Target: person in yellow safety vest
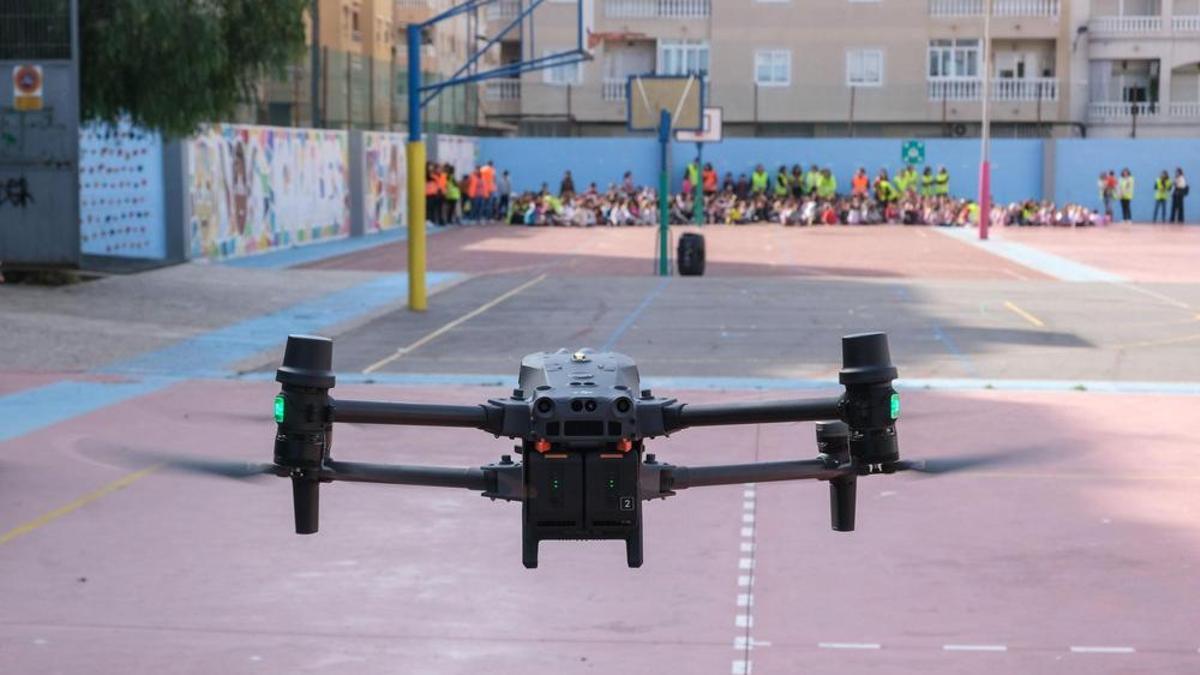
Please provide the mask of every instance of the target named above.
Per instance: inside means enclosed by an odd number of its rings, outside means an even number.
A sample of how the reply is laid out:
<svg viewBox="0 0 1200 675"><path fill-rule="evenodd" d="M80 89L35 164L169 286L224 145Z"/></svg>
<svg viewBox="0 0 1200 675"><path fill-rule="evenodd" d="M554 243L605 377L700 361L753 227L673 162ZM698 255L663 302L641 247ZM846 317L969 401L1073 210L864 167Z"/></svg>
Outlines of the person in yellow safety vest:
<svg viewBox="0 0 1200 675"><path fill-rule="evenodd" d="M949 196L949 184L950 178L949 174L944 166L940 166L934 181L934 194L938 196Z"/></svg>
<svg viewBox="0 0 1200 675"><path fill-rule="evenodd" d="M967 204L968 219L971 224L978 224L980 216L980 207L978 203L972 200Z"/></svg>
<svg viewBox="0 0 1200 675"><path fill-rule="evenodd" d="M759 195L764 194L767 189L769 177L762 164L758 164L751 177L751 190L752 194Z"/></svg>
<svg viewBox="0 0 1200 675"><path fill-rule="evenodd" d="M832 175L831 169L826 168L821 171L817 189L817 194L820 199L825 200L835 199L838 187L836 177Z"/></svg>
<svg viewBox="0 0 1200 675"><path fill-rule="evenodd" d="M888 174L886 169L881 169L875 181L874 187L876 200L882 204L886 204L897 199L897 194L895 189L889 179Z"/></svg>
<svg viewBox="0 0 1200 675"><path fill-rule="evenodd" d="M911 185L911 181L909 173L910 167L905 166L894 178L895 187L901 196L906 195Z"/></svg>
<svg viewBox="0 0 1200 675"><path fill-rule="evenodd" d="M1132 221L1131 210L1131 204L1134 194L1135 182L1130 170L1128 168L1124 168L1121 173L1118 185L1118 194L1121 205L1123 221L1127 223Z"/></svg>
<svg viewBox="0 0 1200 675"><path fill-rule="evenodd" d="M777 198L783 198L789 195L790 189L790 177L786 166L781 165L775 177L774 194Z"/></svg>
<svg viewBox="0 0 1200 675"><path fill-rule="evenodd" d="M692 161L687 164L685 170L685 175L693 189L699 184L701 179L700 174L700 170L698 161Z"/></svg>
<svg viewBox="0 0 1200 675"><path fill-rule="evenodd" d="M1162 214L1162 222L1167 222L1168 211L1167 210L1167 201L1170 196L1173 183L1168 172L1165 169L1155 181L1155 201L1152 219L1152 222L1158 222L1160 210Z"/></svg>
<svg viewBox="0 0 1200 675"><path fill-rule="evenodd" d="M930 197L934 196L934 178L931 167L925 165L921 180L921 197Z"/></svg>
<svg viewBox="0 0 1200 675"><path fill-rule="evenodd" d="M821 175L818 166L813 163L805 176L805 193L808 195L815 195L820 182Z"/></svg>

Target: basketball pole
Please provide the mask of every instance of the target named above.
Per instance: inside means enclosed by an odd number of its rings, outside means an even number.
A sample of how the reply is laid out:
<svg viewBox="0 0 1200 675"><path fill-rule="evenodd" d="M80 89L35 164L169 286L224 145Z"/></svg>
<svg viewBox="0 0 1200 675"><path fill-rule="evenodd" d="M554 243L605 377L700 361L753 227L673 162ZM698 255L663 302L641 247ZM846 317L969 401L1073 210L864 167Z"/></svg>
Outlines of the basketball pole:
<svg viewBox="0 0 1200 675"><path fill-rule="evenodd" d="M983 67L981 117L981 158L979 170L979 210L978 239L987 241L990 216L991 203L990 148L990 118L989 113L991 60L990 25L992 10L992 0L985 0L985 5L982 69Z"/></svg>
<svg viewBox="0 0 1200 675"><path fill-rule="evenodd" d="M409 130L406 154L408 217L407 248L409 309L413 311L427 311L426 272L426 250L425 173L426 151L421 129L421 24L411 24L407 27L408 81L408 104Z"/></svg>
<svg viewBox="0 0 1200 675"><path fill-rule="evenodd" d="M697 168L697 180L694 186L694 221L697 226L702 226L704 222L704 206L703 179L703 143L696 142L697 156L696 162Z"/></svg>
<svg viewBox="0 0 1200 675"><path fill-rule="evenodd" d="M671 124L671 113L665 108L660 111L659 131L660 153L659 210L659 276L668 277L670 271L668 261L669 233L669 183L670 179L668 161Z"/></svg>

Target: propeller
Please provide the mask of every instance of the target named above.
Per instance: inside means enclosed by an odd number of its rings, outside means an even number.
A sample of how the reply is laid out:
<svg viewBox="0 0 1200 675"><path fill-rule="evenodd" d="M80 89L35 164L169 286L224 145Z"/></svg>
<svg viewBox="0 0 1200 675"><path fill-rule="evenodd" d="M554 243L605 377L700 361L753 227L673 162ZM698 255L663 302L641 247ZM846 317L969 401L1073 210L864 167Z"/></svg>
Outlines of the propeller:
<svg viewBox="0 0 1200 675"><path fill-rule="evenodd" d="M896 471L909 471L926 475L940 475L959 472L965 472L977 469L1029 463L1036 449L1032 448L940 458L909 460L901 460L895 464Z"/></svg>
<svg viewBox="0 0 1200 675"><path fill-rule="evenodd" d="M225 460L180 453L134 447L123 443L110 444L106 443L99 444L89 443L90 447L84 453L104 457L122 465L143 467L149 465L180 473L211 476L246 481L270 475L287 475L287 469L272 464L243 462L234 460Z"/></svg>

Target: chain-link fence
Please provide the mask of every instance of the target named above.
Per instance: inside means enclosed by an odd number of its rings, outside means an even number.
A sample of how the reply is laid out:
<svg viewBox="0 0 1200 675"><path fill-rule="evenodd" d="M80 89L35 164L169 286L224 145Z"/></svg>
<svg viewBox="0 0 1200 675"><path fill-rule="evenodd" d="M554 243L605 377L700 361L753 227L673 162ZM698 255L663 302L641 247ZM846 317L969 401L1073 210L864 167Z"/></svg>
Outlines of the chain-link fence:
<svg viewBox="0 0 1200 675"><path fill-rule="evenodd" d="M0 60L69 59L71 55L70 20L70 9L68 0L0 0Z"/></svg>

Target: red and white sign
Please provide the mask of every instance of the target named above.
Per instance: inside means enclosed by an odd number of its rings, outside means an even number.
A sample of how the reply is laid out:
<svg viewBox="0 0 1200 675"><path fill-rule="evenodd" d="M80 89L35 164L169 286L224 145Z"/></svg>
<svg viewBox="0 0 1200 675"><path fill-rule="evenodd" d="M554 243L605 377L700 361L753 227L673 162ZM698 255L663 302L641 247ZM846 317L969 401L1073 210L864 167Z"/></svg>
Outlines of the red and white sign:
<svg viewBox="0 0 1200 675"><path fill-rule="evenodd" d="M44 71L40 65L15 65L13 69L12 79L13 83L14 109L26 111L42 109L43 99Z"/></svg>

